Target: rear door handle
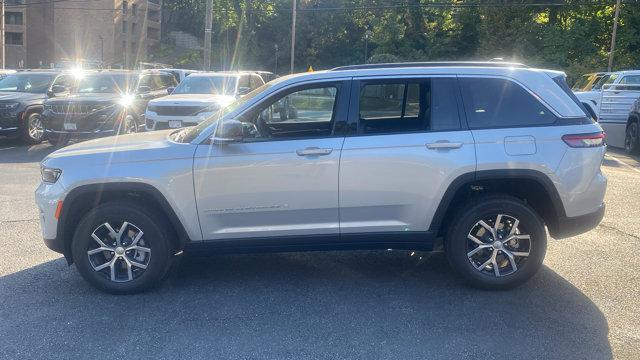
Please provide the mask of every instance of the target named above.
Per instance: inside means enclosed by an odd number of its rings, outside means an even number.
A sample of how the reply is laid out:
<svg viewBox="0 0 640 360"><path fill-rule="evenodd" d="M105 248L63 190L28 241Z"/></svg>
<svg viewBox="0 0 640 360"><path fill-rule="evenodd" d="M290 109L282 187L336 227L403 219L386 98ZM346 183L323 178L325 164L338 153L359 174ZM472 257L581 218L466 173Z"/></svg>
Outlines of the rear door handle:
<svg viewBox="0 0 640 360"><path fill-rule="evenodd" d="M462 147L463 143L461 142L437 141L439 142L429 143L425 146L429 149L457 149Z"/></svg>
<svg viewBox="0 0 640 360"><path fill-rule="evenodd" d="M308 148L296 150L297 155L300 156L319 156L328 155L334 150L331 148L324 148L312 147L308 147Z"/></svg>

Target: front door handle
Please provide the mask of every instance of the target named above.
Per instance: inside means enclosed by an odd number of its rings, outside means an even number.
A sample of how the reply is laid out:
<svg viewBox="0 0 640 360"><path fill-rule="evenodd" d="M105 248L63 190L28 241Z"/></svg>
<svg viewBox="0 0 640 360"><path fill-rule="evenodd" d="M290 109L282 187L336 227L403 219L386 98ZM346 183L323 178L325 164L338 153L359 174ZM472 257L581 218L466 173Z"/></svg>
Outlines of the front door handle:
<svg viewBox="0 0 640 360"><path fill-rule="evenodd" d="M300 156L320 156L327 155L331 154L331 153L333 149L331 148L308 147L308 148L296 150L297 155Z"/></svg>
<svg viewBox="0 0 640 360"><path fill-rule="evenodd" d="M439 141L432 143L425 144L428 149L458 149L462 147L463 143L461 142L460 142Z"/></svg>

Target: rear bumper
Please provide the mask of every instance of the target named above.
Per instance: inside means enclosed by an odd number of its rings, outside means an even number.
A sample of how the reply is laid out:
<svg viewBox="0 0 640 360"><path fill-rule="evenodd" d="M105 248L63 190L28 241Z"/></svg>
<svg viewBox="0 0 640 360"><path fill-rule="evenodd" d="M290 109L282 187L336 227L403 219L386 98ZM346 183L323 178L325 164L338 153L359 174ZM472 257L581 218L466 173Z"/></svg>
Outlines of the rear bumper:
<svg viewBox="0 0 640 360"><path fill-rule="evenodd" d="M596 227L600 223L604 216L606 207L603 202L596 211L583 215L575 217L564 217L559 220L555 229L549 229L552 237L558 239L566 238L584 233L589 231Z"/></svg>

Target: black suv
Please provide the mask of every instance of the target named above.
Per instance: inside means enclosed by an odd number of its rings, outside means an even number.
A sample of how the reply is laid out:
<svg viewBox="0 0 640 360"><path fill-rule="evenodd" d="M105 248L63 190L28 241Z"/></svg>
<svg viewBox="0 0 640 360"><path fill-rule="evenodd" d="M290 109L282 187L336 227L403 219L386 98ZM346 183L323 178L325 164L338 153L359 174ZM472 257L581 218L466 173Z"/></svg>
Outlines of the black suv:
<svg viewBox="0 0 640 360"><path fill-rule="evenodd" d="M78 83L74 92L67 97L50 99L44 102L43 121L45 135L52 145L62 146L72 139L85 139L137 132L143 130L145 121L144 114L147 104L150 100L167 94L167 89L177 86L176 78L171 73L156 71L145 71L141 72L125 71L103 71L85 75Z"/></svg>
<svg viewBox="0 0 640 360"><path fill-rule="evenodd" d="M0 80L0 135L9 136L18 136L28 143L33 144L40 143L43 139L43 128L41 116L44 100L50 97L63 96L67 95L74 84L75 79L73 75L56 71L26 71L10 74Z"/></svg>

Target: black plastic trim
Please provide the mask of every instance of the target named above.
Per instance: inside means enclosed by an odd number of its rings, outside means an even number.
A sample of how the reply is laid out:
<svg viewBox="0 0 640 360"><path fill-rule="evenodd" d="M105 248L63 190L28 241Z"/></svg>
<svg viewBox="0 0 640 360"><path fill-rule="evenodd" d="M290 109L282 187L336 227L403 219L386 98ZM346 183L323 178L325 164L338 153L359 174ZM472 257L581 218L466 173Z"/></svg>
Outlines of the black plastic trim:
<svg viewBox="0 0 640 360"><path fill-rule="evenodd" d="M66 220L70 209L74 208L74 201L83 195L90 193L94 193L93 202L94 206L100 201L101 197L104 192L141 192L152 196L157 202L175 229L178 236L179 245L182 249L190 240L189 237L183 225L166 199L159 190L150 185L142 183L106 183L92 184L80 186L72 190L64 199L62 210L59 217L56 236L56 239L45 240L45 243L55 244L60 243L64 244L62 248L62 252L69 263L71 263L71 256L70 247L73 234L65 226ZM59 248L58 244L52 246ZM54 252L56 250L50 247Z"/></svg>
<svg viewBox="0 0 640 360"><path fill-rule="evenodd" d="M277 252L348 250L399 249L429 251L433 249L435 234L428 232L390 232L388 233L365 233L343 234L315 235L272 237L246 238L223 240L210 240L202 242L192 242L186 245L184 249L185 254L206 256L216 254L256 253Z"/></svg>
<svg viewBox="0 0 640 360"><path fill-rule="evenodd" d="M576 217L563 217L559 219L557 227L553 229L549 227L549 231L552 237L556 239L561 239L581 234L586 232L596 227L600 223L604 216L606 207L604 203L594 212Z"/></svg>
<svg viewBox="0 0 640 360"><path fill-rule="evenodd" d="M562 201L555 186L549 177L540 171L527 169L503 169L501 170L485 170L464 174L455 179L450 185L442 198L429 227L429 231L437 234L440 229L450 205L456 193L465 186L472 185L474 181L487 180L514 179L524 179L533 180L542 185L549 196L558 219L567 218ZM558 224L552 223L548 224L550 231L555 230Z"/></svg>

